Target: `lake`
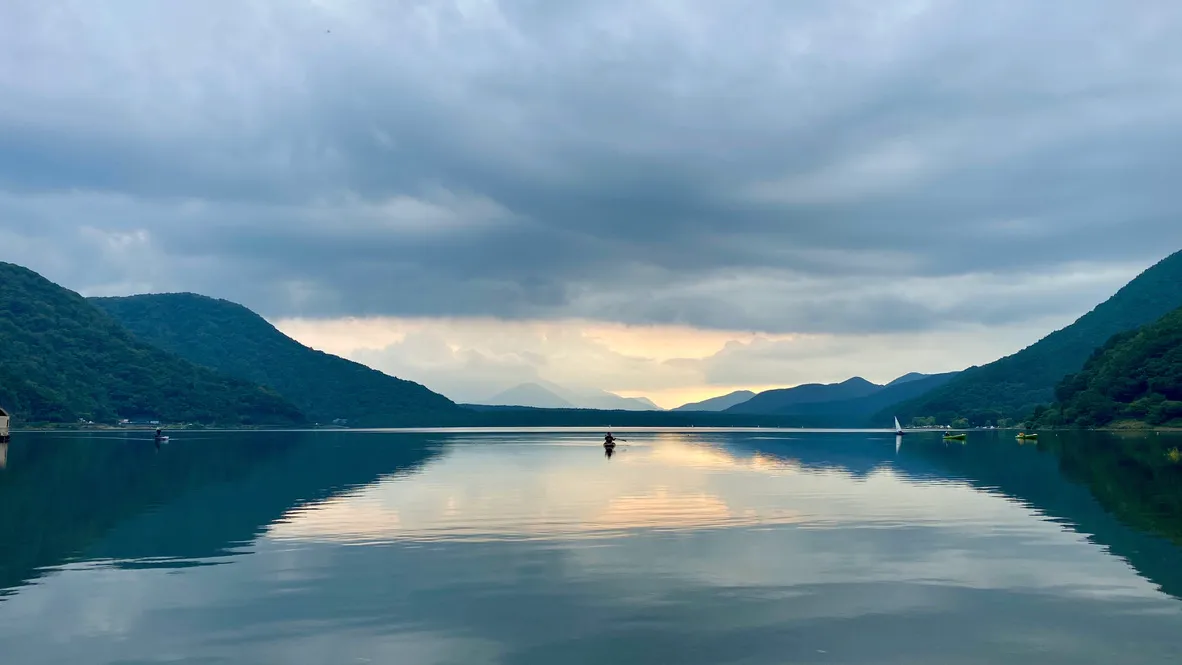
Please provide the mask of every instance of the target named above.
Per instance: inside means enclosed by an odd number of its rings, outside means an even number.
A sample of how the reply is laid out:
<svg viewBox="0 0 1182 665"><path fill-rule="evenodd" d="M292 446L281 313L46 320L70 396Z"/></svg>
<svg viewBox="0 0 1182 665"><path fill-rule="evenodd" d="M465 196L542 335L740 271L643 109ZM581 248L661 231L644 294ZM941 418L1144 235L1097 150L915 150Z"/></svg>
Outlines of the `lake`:
<svg viewBox="0 0 1182 665"><path fill-rule="evenodd" d="M0 658L6 665L120 663L694 664L699 663L937 664L1182 663L1182 484L1162 452L1182 437L1047 434L1039 444L1019 445L1008 432L971 432L963 445L924 433L903 437L869 432L739 431L616 431L627 440L605 457L600 432L560 431L476 431L178 432L159 448L143 433L17 433L0 460Z"/></svg>

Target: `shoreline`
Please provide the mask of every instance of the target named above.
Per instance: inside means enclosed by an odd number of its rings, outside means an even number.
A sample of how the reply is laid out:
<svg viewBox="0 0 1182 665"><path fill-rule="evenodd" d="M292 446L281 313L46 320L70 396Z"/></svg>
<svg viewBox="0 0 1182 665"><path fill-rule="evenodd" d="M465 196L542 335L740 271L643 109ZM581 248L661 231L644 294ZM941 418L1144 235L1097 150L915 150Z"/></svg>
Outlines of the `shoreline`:
<svg viewBox="0 0 1182 665"><path fill-rule="evenodd" d="M204 432L280 432L301 433L330 431L364 433L420 433L443 432L461 433L498 432L601 432L605 427L591 425L549 426L545 425L431 426L352 427L342 426L182 426L81 426L61 424L11 428L11 434L56 432L73 434L126 432L131 433L153 432L158 428L167 433ZM611 428L620 431L645 432L739 432L896 434L892 428L841 427L773 427L736 425L732 426L650 426L623 426ZM1064 428L1006 428L982 429L972 428L953 430L930 428L904 429L908 435L939 434L946 432L970 433L1003 432L1057 433L1062 432L1103 432L1118 434L1182 433L1182 426L1145 427Z"/></svg>

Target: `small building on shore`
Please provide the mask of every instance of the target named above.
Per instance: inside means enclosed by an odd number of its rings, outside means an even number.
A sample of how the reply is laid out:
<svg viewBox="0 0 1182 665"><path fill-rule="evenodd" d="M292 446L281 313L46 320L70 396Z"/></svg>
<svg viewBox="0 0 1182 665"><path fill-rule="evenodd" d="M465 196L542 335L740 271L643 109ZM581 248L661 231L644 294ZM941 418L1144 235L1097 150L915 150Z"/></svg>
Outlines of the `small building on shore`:
<svg viewBox="0 0 1182 665"><path fill-rule="evenodd" d="M0 443L6 443L9 441L10 433L10 415L0 406Z"/></svg>

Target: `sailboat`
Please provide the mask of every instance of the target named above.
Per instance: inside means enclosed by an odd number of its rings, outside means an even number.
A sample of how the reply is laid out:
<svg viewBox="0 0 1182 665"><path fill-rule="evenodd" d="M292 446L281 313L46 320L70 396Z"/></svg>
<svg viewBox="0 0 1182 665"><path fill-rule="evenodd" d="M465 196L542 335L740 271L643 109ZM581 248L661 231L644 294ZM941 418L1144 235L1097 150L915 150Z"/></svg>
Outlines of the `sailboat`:
<svg viewBox="0 0 1182 665"><path fill-rule="evenodd" d="M903 436L904 432L896 416L894 419L895 430L896 436Z"/></svg>

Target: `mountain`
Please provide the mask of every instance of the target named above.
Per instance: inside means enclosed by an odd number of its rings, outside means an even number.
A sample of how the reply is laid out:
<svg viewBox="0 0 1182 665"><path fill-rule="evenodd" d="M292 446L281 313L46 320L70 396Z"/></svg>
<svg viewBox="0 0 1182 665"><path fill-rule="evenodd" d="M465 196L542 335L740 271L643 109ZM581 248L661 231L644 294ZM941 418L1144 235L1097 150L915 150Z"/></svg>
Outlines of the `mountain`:
<svg viewBox="0 0 1182 665"><path fill-rule="evenodd" d="M1028 416L1035 406L1051 402L1054 397L1054 388L1063 377L1080 370L1093 351L1114 335L1152 322L1182 305L1182 252L1177 252L1146 270L1110 298L1068 326L1052 333L1025 349L987 365L970 367L945 385L891 410L902 420L918 416L935 416L939 422L948 422L960 415L977 424L1001 418L1022 418ZM882 412L882 418L893 414Z"/></svg>
<svg viewBox="0 0 1182 665"><path fill-rule="evenodd" d="M523 406L538 408L554 408L565 409L576 408L572 404L558 395L536 383L524 383L501 392L496 395L480 403L488 405Z"/></svg>
<svg viewBox="0 0 1182 665"><path fill-rule="evenodd" d="M915 372L910 372L893 380L885 385L888 387L916 381L932 376L926 374Z"/></svg>
<svg viewBox="0 0 1182 665"><path fill-rule="evenodd" d="M581 391L569 389L544 380L537 381L515 386L481 402L480 405L509 406L524 406L536 408L582 409L643 411L652 410L659 411L663 409L646 398L627 398L605 391Z"/></svg>
<svg viewBox="0 0 1182 665"><path fill-rule="evenodd" d="M1120 420L1132 420L1154 425L1182 423L1182 307L1153 323L1135 330L1113 336L1105 345L1094 352L1081 371L1065 378L1056 388L1056 403L1046 410L1036 409L1036 421L1043 426L1104 426Z"/></svg>
<svg viewBox="0 0 1182 665"><path fill-rule="evenodd" d="M273 391L193 364L140 340L78 294L58 286L34 272L12 264L0 263L0 403L20 423L68 423L83 419L109 423L121 418L216 424L295 424L305 421L298 408Z"/></svg>
<svg viewBox="0 0 1182 665"><path fill-rule="evenodd" d="M605 391L597 391L592 393L583 393L578 400L590 408L608 410L646 411L663 411L663 409L645 397L638 397L632 398L624 397Z"/></svg>
<svg viewBox="0 0 1182 665"><path fill-rule="evenodd" d="M396 378L360 364L310 348L284 335L259 315L236 303L186 293L91 299L92 303L113 316L142 340L188 360L238 378L269 386L302 409L314 421L325 423L343 418L349 425L372 426L407 426L453 424L469 413L451 401L417 383Z"/></svg>
<svg viewBox="0 0 1182 665"><path fill-rule="evenodd" d="M947 383L956 376L958 371L933 375L923 375L900 382L896 380L876 391L858 398L819 402L806 402L790 404L775 412L784 415L816 417L816 426L823 426L836 422L848 426L875 426L884 427L892 424L891 418L875 417L878 412L904 401L924 394Z"/></svg>
<svg viewBox="0 0 1182 665"><path fill-rule="evenodd" d="M860 377L854 377L840 383L830 384L805 384L790 388L769 390L760 393L746 401L725 409L724 413L753 414L777 414L794 405L827 402L860 398L882 390L884 386L872 383Z"/></svg>
<svg viewBox="0 0 1182 665"><path fill-rule="evenodd" d="M707 399L702 401L687 404L671 409L674 411L722 411L747 401L757 394L748 390L740 390L728 394Z"/></svg>

